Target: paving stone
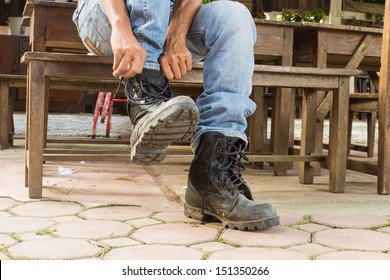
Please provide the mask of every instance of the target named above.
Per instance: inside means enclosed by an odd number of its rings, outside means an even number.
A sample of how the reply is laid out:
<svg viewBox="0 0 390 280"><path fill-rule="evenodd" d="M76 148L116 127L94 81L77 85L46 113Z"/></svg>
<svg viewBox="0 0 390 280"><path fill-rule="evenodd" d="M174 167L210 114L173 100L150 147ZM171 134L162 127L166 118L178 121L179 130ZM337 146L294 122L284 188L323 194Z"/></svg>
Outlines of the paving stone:
<svg viewBox="0 0 390 280"><path fill-rule="evenodd" d="M187 247L167 245L142 245L138 246L133 246L113 249L107 253L104 257L104 259L113 260L201 260L203 256L203 253L197 250L188 248Z"/></svg>
<svg viewBox="0 0 390 280"><path fill-rule="evenodd" d="M349 251L340 251L336 252L332 252L323 254L317 257L316 259L321 260L390 260L390 254L374 252Z"/></svg>
<svg viewBox="0 0 390 280"><path fill-rule="evenodd" d="M125 220L144 218L149 217L153 212L147 209L139 207L125 206L112 206L108 207L102 207L89 209L84 211L79 216L88 219L110 220L127 221Z"/></svg>
<svg viewBox="0 0 390 280"><path fill-rule="evenodd" d="M283 247L297 245L307 243L310 241L310 234L306 232L284 226L275 227L260 231L252 231L252 232L232 230L228 229L222 234L220 238L228 244L244 246L266 246Z"/></svg>
<svg viewBox="0 0 390 280"><path fill-rule="evenodd" d="M295 213L284 212L278 214L280 218L280 224L283 225L288 225L297 224L302 222L304 218L304 216L303 214Z"/></svg>
<svg viewBox="0 0 390 280"><path fill-rule="evenodd" d="M51 220L57 222L55 223L60 223L74 221L79 221L83 220L83 219L77 216L69 215L71 216L67 216L55 217L51 218Z"/></svg>
<svg viewBox="0 0 390 280"><path fill-rule="evenodd" d="M115 238L111 239L108 239L100 240L100 242L104 243L111 247L123 247L127 246L140 245L141 243L132 239L128 238Z"/></svg>
<svg viewBox="0 0 390 280"><path fill-rule="evenodd" d="M0 232L5 233L18 233L36 231L43 230L53 225L54 223L48 219L47 218L33 217L7 217L5 218L1 218L0 227Z"/></svg>
<svg viewBox="0 0 390 280"><path fill-rule="evenodd" d="M334 229L332 230L322 231L314 234L314 242L318 244L322 244L329 247L337 249L359 250L378 251L390 251L390 235L385 233L368 230L358 229Z"/></svg>
<svg viewBox="0 0 390 280"><path fill-rule="evenodd" d="M276 248L247 248L243 247L245 248L240 248L228 250L224 250L213 253L208 257L208 260L306 260L309 258L304 254L284 249Z"/></svg>
<svg viewBox="0 0 390 280"><path fill-rule="evenodd" d="M8 213L3 211L1 212L0 213L0 218L10 217L13 216Z"/></svg>
<svg viewBox="0 0 390 280"><path fill-rule="evenodd" d="M18 235L18 238L23 241L35 240L38 239L51 238L53 237L49 234L50 232L48 231L47 233L42 231L43 232L36 232L22 233Z"/></svg>
<svg viewBox="0 0 390 280"><path fill-rule="evenodd" d="M9 255L13 258L36 259L43 259L47 260L52 259L78 259L82 258L93 257L97 255L101 252L102 248L91 243L86 240L77 239L61 238L51 238L49 239L40 239L36 240L24 241L8 249Z"/></svg>
<svg viewBox="0 0 390 280"><path fill-rule="evenodd" d="M316 244L308 243L310 244L306 244L295 246L290 247L287 249L292 250L305 254L310 257L316 256L324 253L336 251L334 249L323 246Z"/></svg>
<svg viewBox="0 0 390 280"><path fill-rule="evenodd" d="M218 233L218 231L209 227L203 226L205 227L189 224L174 223L172 224L167 224L155 225L141 228L135 231L133 235L135 239L149 244L153 243L168 244L175 244L180 245L196 243L211 241L215 239Z"/></svg>
<svg viewBox="0 0 390 280"><path fill-rule="evenodd" d="M190 219L184 215L183 211L173 211L169 212L161 212L154 215L155 218L159 220L161 220L165 222L184 222L197 223L201 223L203 222L191 219Z"/></svg>
<svg viewBox="0 0 390 280"><path fill-rule="evenodd" d="M0 234L0 250L2 247L6 247L17 242L15 239L8 235L2 234Z"/></svg>
<svg viewBox="0 0 390 280"><path fill-rule="evenodd" d="M303 230L308 232L313 233L320 231L332 229L329 227L317 224L311 223L307 223L309 224L304 224L296 226L301 230Z"/></svg>
<svg viewBox="0 0 390 280"><path fill-rule="evenodd" d="M21 216L42 217L55 217L60 216L75 215L83 209L83 207L76 203L57 201L40 201L34 202L25 203L21 205L14 207L11 211L17 215Z"/></svg>
<svg viewBox="0 0 390 280"><path fill-rule="evenodd" d="M0 252L0 260L9 260L10 258L4 254L5 253Z"/></svg>
<svg viewBox="0 0 390 280"><path fill-rule="evenodd" d="M5 210L13 206L18 205L18 201L17 203L15 200L8 198L1 198L0 196L0 210Z"/></svg>
<svg viewBox="0 0 390 280"><path fill-rule="evenodd" d="M115 237L127 236L133 228L128 224L115 221L95 220L84 220L80 221L68 222L58 224L51 228L56 230L55 235L62 237L78 238L99 239L105 239Z"/></svg>
<svg viewBox="0 0 390 280"><path fill-rule="evenodd" d="M230 245L219 242L210 242L206 243L198 244L190 246L190 248L201 250L204 252L211 252L223 250L230 249L234 248Z"/></svg>
<svg viewBox="0 0 390 280"><path fill-rule="evenodd" d="M370 214L354 213L317 213L312 215L312 222L320 223L324 225L349 228L366 228L375 227L388 224L389 220L385 217L377 215Z"/></svg>
<svg viewBox="0 0 390 280"><path fill-rule="evenodd" d="M135 227L135 228L139 228L144 226L148 226L152 225L161 224L162 222L149 218L140 218L142 219L131 220L127 221L127 223Z"/></svg>
<svg viewBox="0 0 390 280"><path fill-rule="evenodd" d="M390 226L388 227L386 227L378 229L378 231L385 233L386 233L390 234Z"/></svg>

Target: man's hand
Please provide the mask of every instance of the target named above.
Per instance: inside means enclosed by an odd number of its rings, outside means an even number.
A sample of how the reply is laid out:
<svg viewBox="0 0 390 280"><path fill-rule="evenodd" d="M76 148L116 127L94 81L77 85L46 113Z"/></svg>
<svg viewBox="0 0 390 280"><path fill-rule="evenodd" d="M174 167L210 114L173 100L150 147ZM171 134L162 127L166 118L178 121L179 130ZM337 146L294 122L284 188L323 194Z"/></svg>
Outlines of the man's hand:
<svg viewBox="0 0 390 280"><path fill-rule="evenodd" d="M137 40L129 28L126 29L118 30L113 29L112 33L111 40L112 49L114 57L113 66L113 76L118 77L130 78L137 74L141 73L143 69L146 56L146 52Z"/></svg>
<svg viewBox="0 0 390 280"><path fill-rule="evenodd" d="M185 45L185 39L184 42L179 42L176 40L172 40L172 38L167 38L166 45L165 43L164 51L160 57L160 63L161 69L164 75L168 80L174 79L179 79L183 76L187 74L192 68L192 55Z"/></svg>

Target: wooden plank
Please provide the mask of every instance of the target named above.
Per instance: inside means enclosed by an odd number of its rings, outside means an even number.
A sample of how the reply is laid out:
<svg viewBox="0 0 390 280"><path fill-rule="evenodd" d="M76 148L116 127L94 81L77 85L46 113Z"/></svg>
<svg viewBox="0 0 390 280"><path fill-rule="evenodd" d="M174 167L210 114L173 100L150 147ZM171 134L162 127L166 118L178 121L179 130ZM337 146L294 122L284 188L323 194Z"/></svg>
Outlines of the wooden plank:
<svg viewBox="0 0 390 280"><path fill-rule="evenodd" d="M315 152L316 126L316 117L315 119L317 104L316 93L312 90L305 90L303 94L302 103L302 127L301 140L300 155L302 156L309 155ZM314 179L314 169L309 163L305 162L300 164L299 177L300 183L305 184L312 184Z"/></svg>
<svg viewBox="0 0 390 280"><path fill-rule="evenodd" d="M9 104L10 102L10 93L9 88L7 83L4 79L0 79L0 150L11 147L10 146L10 139L9 134L10 130L9 123L8 119L9 119L11 113Z"/></svg>
<svg viewBox="0 0 390 280"><path fill-rule="evenodd" d="M390 1L386 1L385 9L382 50L381 63L381 67L380 71L381 75L379 97L379 128L378 151L378 194L390 194L390 117L390 74L389 70L390 66Z"/></svg>
<svg viewBox="0 0 390 280"><path fill-rule="evenodd" d="M350 60L347 64L345 68L348 69L357 69L363 59L366 55L368 48L370 47L373 40L373 36L371 34L367 34L364 39L363 41L358 47L353 54Z"/></svg>
<svg viewBox="0 0 390 280"><path fill-rule="evenodd" d="M289 156L283 155L256 155L249 154L245 155L247 156L250 162L286 162L284 163L291 162L306 162L325 161L327 157L328 156L322 155L308 155L304 156L298 155L287 155Z"/></svg>
<svg viewBox="0 0 390 280"><path fill-rule="evenodd" d="M359 172L376 176L378 175L378 165L375 163L360 160L356 159L350 157L350 158L347 159L347 169Z"/></svg>
<svg viewBox="0 0 390 280"><path fill-rule="evenodd" d="M346 175L347 144L348 142L347 136L348 126L348 122L349 84L349 78L340 78L340 84L338 90L334 92L333 101L334 99L331 115L329 146L329 157L330 179L330 183L329 188L331 192L340 193L344 192Z"/></svg>
<svg viewBox="0 0 390 280"><path fill-rule="evenodd" d="M44 110L45 98L46 90L45 85L44 66L44 62L35 61L30 63L29 68L30 77L28 90L29 92L29 104L28 104L30 115L29 127L28 128L29 155L27 159L28 173L28 178L29 198L42 198L42 184L43 168L42 164L43 160L44 131L44 124L45 114Z"/></svg>
<svg viewBox="0 0 390 280"><path fill-rule="evenodd" d="M318 107L316 114L316 118L318 122L322 122L324 121L332 106L333 98L333 91L329 91L325 96L325 97L322 101Z"/></svg>

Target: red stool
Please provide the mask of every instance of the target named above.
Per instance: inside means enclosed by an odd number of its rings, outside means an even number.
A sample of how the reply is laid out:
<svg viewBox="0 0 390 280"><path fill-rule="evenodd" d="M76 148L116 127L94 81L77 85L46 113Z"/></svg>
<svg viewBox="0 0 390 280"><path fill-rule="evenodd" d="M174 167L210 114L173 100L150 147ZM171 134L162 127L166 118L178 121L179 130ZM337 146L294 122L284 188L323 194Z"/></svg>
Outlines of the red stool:
<svg viewBox="0 0 390 280"><path fill-rule="evenodd" d="M92 139L95 139L96 135L96 128L99 117L100 117L100 121L103 125L107 118L106 127L106 137L108 138L110 133L111 125L111 120L113 109L113 103L116 102L127 102L127 99L117 98L116 98L114 93L112 92L99 92L95 107L94 114L92 130Z"/></svg>

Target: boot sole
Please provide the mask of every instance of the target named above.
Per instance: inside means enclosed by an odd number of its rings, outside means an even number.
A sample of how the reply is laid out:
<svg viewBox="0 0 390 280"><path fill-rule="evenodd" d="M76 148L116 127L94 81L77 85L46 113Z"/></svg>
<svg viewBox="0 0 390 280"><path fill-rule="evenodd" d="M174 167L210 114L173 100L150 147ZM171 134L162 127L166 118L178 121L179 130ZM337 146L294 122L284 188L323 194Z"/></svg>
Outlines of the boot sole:
<svg viewBox="0 0 390 280"><path fill-rule="evenodd" d="M199 112L195 104L190 97L182 96L178 96L165 103L163 107L159 108L144 122L138 126L135 126L130 140L131 150L131 158L134 163L145 165L157 164L164 160L167 154L166 147L176 141L186 141L190 140L194 133L198 123L199 116Z"/></svg>
<svg viewBox="0 0 390 280"><path fill-rule="evenodd" d="M231 221L205 209L202 214L202 209L193 207L185 203L184 206L184 215L192 219L207 222L213 221L217 220L221 222L223 226L232 229L244 231L250 231L261 230L275 226L279 225L280 221L279 217L277 216L265 219L252 220L248 221Z"/></svg>

